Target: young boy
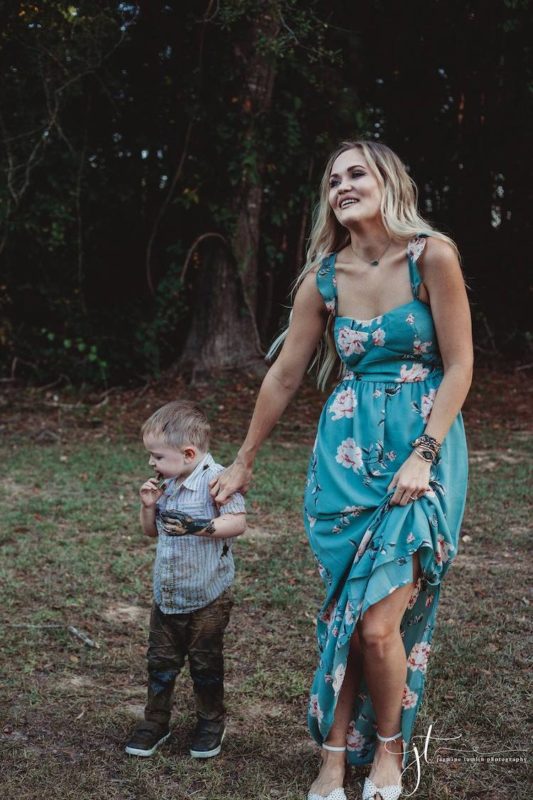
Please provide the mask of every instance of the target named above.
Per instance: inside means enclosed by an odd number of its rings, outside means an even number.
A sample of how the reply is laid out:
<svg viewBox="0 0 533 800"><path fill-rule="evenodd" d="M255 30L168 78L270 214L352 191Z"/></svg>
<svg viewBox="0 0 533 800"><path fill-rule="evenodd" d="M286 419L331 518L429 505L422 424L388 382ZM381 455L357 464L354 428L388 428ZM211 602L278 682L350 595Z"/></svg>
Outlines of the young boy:
<svg viewBox="0 0 533 800"><path fill-rule="evenodd" d="M144 719L133 732L124 750L131 755L151 756L168 737L174 682L188 656L196 703L197 721L189 753L198 759L219 755L224 734L225 707L223 701L223 634L228 622L233 601L230 587L234 577L234 565L231 550L231 538L244 533L246 526L245 506L242 495L235 493L226 504L217 509L210 496L209 482L224 469L208 453L210 426L202 410L189 401L175 401L163 406L144 423L142 430L144 446L150 454L149 463L157 474L141 486L140 524L147 536L158 537L153 583L154 601L151 614L148 650L148 695Z"/></svg>

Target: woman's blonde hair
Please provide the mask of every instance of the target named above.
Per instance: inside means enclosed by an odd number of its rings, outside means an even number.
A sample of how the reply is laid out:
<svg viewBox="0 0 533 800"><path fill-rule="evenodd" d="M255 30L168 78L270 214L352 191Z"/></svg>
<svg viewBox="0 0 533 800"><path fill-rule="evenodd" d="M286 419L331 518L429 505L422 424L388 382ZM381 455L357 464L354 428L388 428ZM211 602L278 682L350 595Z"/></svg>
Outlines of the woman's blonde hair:
<svg viewBox="0 0 533 800"><path fill-rule="evenodd" d="M329 203L330 177L333 165L337 158L347 150L359 149L382 190L381 211L383 224L390 238L407 242L418 234L424 234L449 242L458 256L457 246L449 237L433 228L431 224L420 215L417 208L418 193L416 186L399 157L385 144L372 141L343 141L329 157L321 180L319 201L315 208L305 265L297 277L291 293L294 294L307 274L318 266L325 257L341 250L350 242L350 233L337 219ZM338 359L333 336L333 314L330 314L323 339L319 344L310 369L317 365L317 385L324 390L329 377ZM266 357L271 358L279 348L287 336L288 326L273 343Z"/></svg>

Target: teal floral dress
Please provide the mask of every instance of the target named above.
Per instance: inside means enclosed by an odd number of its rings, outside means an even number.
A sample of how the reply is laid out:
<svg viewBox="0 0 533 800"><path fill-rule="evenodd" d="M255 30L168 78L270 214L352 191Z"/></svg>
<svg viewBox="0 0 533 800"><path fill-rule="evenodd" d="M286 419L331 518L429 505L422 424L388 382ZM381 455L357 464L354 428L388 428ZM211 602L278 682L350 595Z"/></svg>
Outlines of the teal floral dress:
<svg viewBox="0 0 533 800"><path fill-rule="evenodd" d="M409 601L400 626L407 659L407 672L402 701L401 728L404 744L404 767L408 761L408 748L423 692L442 579L456 554L467 489L467 450L462 417L458 414L443 442L438 463L431 468L430 489L419 499L404 506L389 505L393 491L387 490L392 477L413 450L409 443L423 432L444 373L430 307L418 298L421 280L416 262L427 242L421 235L408 243L407 256L413 299L374 319L362 320L338 316L334 254L324 259L317 274L317 286L334 320L335 344L345 372L323 408L309 466L304 501L304 523L327 594L317 620L319 662L311 690L308 719L312 737L320 744L327 739L346 668L350 640L356 625L368 608L402 586L412 582L413 554L418 551L422 574ZM376 718L364 676L359 686L346 741L349 762L358 766L373 761L376 738Z"/></svg>

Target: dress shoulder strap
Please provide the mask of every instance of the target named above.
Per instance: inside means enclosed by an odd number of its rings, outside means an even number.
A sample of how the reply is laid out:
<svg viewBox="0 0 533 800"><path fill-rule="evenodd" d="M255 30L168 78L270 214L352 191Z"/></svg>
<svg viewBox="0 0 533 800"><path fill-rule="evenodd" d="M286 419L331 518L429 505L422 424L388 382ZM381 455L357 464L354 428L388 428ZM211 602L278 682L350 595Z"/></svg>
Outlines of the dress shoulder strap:
<svg viewBox="0 0 533 800"><path fill-rule="evenodd" d="M407 256L408 260L411 286L414 297L418 299L420 284L423 282L417 265L417 262L426 245L427 238L427 234L419 234L408 242L407 249Z"/></svg>
<svg viewBox="0 0 533 800"><path fill-rule="evenodd" d="M323 299L327 309L331 314L336 314L337 300L337 295L335 271L335 258L336 254L331 254L323 259L316 274L316 284L319 292Z"/></svg>

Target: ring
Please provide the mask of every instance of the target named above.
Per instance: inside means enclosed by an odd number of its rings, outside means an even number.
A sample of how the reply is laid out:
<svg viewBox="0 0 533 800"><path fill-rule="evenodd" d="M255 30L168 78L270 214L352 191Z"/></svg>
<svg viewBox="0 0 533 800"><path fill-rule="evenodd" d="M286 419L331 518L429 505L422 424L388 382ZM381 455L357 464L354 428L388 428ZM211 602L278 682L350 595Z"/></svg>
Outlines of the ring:
<svg viewBox="0 0 533 800"><path fill-rule="evenodd" d="M411 495L410 498L410 500L414 500L418 499L418 496L416 495Z"/></svg>

